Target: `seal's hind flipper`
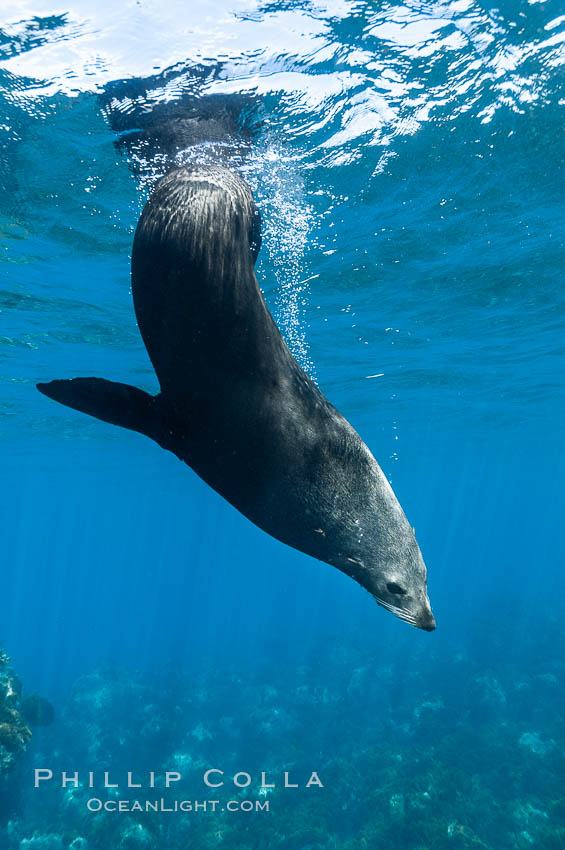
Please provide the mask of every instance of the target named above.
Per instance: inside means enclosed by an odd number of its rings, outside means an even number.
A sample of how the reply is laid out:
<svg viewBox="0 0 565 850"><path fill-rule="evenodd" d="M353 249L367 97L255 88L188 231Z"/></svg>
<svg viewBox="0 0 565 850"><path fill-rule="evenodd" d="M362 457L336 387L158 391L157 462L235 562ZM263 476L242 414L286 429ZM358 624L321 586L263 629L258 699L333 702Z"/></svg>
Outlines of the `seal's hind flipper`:
<svg viewBox="0 0 565 850"><path fill-rule="evenodd" d="M106 422L140 432L156 440L158 417L157 398L133 386L94 377L65 380L55 380L48 383L40 383L36 385L39 391L50 398L76 410L89 414Z"/></svg>

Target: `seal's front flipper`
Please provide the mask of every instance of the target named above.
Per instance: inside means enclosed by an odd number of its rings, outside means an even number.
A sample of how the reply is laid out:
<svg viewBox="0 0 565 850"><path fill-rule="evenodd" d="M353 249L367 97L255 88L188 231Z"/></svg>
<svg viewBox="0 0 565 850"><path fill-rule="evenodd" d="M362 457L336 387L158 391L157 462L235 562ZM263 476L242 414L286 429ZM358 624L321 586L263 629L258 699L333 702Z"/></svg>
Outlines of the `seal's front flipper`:
<svg viewBox="0 0 565 850"><path fill-rule="evenodd" d="M159 423L158 397L152 396L136 387L95 377L64 380L55 380L48 383L37 383L37 389L46 396L76 410L83 412L109 423L142 433L158 441Z"/></svg>

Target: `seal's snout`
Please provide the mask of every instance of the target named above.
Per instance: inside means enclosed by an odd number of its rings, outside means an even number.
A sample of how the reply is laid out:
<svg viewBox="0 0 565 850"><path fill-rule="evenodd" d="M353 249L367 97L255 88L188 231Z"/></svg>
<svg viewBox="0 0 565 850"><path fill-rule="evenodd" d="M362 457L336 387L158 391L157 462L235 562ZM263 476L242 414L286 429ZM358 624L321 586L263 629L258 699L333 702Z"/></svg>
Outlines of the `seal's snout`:
<svg viewBox="0 0 565 850"><path fill-rule="evenodd" d="M433 614L430 608L416 621L416 626L421 629L430 632L436 630L436 622Z"/></svg>

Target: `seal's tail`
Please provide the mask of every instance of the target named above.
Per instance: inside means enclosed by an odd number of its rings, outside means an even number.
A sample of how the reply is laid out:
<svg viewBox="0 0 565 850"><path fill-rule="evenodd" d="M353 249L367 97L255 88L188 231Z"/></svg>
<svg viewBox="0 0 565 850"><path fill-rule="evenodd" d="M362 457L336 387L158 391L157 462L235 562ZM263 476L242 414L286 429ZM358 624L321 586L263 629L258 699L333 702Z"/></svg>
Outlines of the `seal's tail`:
<svg viewBox="0 0 565 850"><path fill-rule="evenodd" d="M153 439L157 439L159 419L158 396L154 397L136 387L95 377L64 380L55 380L48 383L37 383L37 389L46 396L76 410L89 414L103 421L145 434Z"/></svg>

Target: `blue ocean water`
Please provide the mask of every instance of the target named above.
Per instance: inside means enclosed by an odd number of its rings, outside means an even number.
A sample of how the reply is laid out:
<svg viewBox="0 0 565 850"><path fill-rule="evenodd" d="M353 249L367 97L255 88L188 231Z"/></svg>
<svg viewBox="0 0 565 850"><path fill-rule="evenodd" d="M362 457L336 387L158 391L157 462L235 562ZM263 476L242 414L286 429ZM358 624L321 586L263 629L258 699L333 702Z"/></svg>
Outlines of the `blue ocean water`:
<svg viewBox="0 0 565 850"><path fill-rule="evenodd" d="M4 3L0 36L1 162L0 400L2 553L0 642L26 690L49 698L58 717L51 727L34 731L0 835L1 848L131 847L338 848L556 848L565 846L565 673L562 630L565 371L563 268L563 81L565 17L557 1L369 3L361 0L177 3L96 4ZM437 631L428 635L392 618L349 578L265 536L173 457L145 438L64 409L37 393L36 381L93 374L156 391L156 381L135 323L129 277L132 235L151 186L169 165L161 155L141 158L117 149L107 106L146 113L182 102L187 93L204 103L210 95L244 96L254 111L252 139L190 144L178 161L218 160L240 170L252 186L264 221L258 276L269 306L294 355L365 439L385 472L416 531L426 562ZM272 811L249 820L221 815L175 816L174 827L155 816L97 819L57 789L33 789L32 768L46 764L74 770L157 770L218 765L228 771L320 773L325 789L274 790Z"/></svg>

